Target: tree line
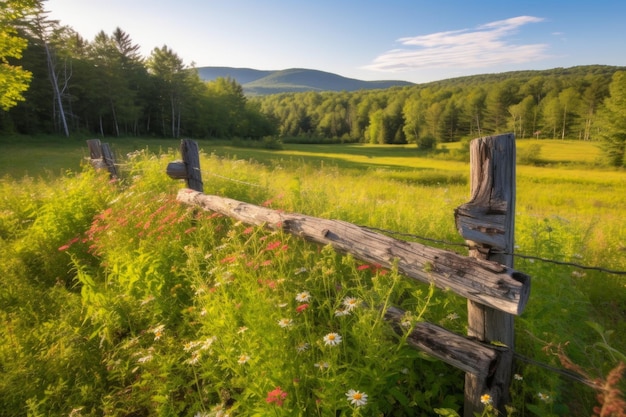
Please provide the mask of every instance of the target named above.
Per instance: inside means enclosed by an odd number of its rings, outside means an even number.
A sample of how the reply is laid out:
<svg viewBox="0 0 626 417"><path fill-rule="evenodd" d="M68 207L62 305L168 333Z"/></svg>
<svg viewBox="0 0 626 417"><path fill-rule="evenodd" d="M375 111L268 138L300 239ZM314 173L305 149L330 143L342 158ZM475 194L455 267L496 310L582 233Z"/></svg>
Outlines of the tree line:
<svg viewBox="0 0 626 417"><path fill-rule="evenodd" d="M598 111L609 94L609 86L615 67L594 66L560 70L517 72L504 75L467 77L407 87L398 87L382 90L335 93L328 92L288 93L257 98L263 112L278 120L279 135L295 137L305 135L338 138L347 141L364 141L378 144L449 142L468 136L479 136L510 131L520 138L532 137L589 140L597 139L599 126L594 125Z"/></svg>
<svg viewBox="0 0 626 417"><path fill-rule="evenodd" d="M288 93L246 98L242 86L233 79L222 78L209 82L202 81L194 67L186 66L178 55L166 45L153 49L147 58L142 57L128 34L118 27L111 35L101 31L90 42L70 28L48 18L42 0L6 0L0 10L0 19L3 43L0 49L0 73L6 81L0 88L0 132L28 134L49 133L83 133L104 136L146 136L206 138L262 138L268 136L293 139L394 144L414 143L425 150L441 143L511 131L519 138L544 138L602 140L612 165L623 166L626 137L623 68L597 65L540 71L525 71L465 77L411 86L351 92L320 92Z"/></svg>
<svg viewBox="0 0 626 417"><path fill-rule="evenodd" d="M621 67L595 65L539 71L522 71L498 74L465 77L406 87L395 87L383 90L366 90L354 92L321 92L287 93L254 98L263 113L271 116L276 122L279 135L286 138L332 138L345 142L363 142L381 144L399 144L414 143L423 150L433 148L436 144L512 131L517 138L593 140L602 141L609 163L616 166L623 166L626 147L626 74Z"/></svg>
<svg viewBox="0 0 626 417"><path fill-rule="evenodd" d="M5 9L0 9L0 19L5 22L4 28L16 43L12 55L0 50L4 64L14 72L22 74L22 78L6 84L12 86L11 94L0 94L8 99L0 103L0 132L25 134L56 133L68 136L73 133L85 133L106 136L218 137L223 138L241 137L260 138L274 133L274 126L244 94L241 86L233 79L223 78L207 83L200 79L195 68L185 65L182 59L166 45L153 49L146 59L139 54L139 45L134 44L129 34L118 28L110 35L101 30L90 42L72 29L48 18L41 0L9 0Z"/></svg>

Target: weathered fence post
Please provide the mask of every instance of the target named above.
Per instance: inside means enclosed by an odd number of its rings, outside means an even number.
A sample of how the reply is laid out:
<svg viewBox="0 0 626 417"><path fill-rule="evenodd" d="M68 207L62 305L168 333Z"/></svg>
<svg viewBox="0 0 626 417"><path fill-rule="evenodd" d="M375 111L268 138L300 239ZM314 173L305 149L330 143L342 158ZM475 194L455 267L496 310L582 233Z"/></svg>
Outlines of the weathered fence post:
<svg viewBox="0 0 626 417"><path fill-rule="evenodd" d="M168 164L166 171L167 175L174 179L185 179L188 188L199 192L203 192L203 184L201 176L198 146L196 142L189 139L182 139L181 141L180 150L183 160L175 161Z"/></svg>
<svg viewBox="0 0 626 417"><path fill-rule="evenodd" d="M111 178L118 178L119 176L113 153L112 153L108 143L103 143L98 139L91 139L86 141L90 152L90 164L96 169L102 169L106 168L109 172Z"/></svg>
<svg viewBox="0 0 626 417"><path fill-rule="evenodd" d="M395 266L403 275L456 293L468 299L468 338L457 335L437 326L427 323L417 324L407 339L408 344L466 372L464 416L473 417L475 412L482 412L481 395L488 394L496 407L503 412L508 399L513 353L513 316L523 313L530 291L530 276L512 269L515 192L515 142L512 134L475 139L470 145L471 159L471 201L455 209L456 228L470 245L470 257L464 257L453 252L433 248L414 242L401 241L348 222L324 219L296 213L287 213L219 196L203 194L197 146L193 141L182 141L181 148L184 160L169 163L166 174L175 179L186 179L189 188L197 187L201 189L183 189L178 192L177 201L222 214L246 223L283 231L323 245L332 245L338 252L352 254L356 259L388 268ZM384 316L398 325L404 315L402 310L390 306Z"/></svg>
<svg viewBox="0 0 626 417"><path fill-rule="evenodd" d="M470 246L470 256L497 262L508 267L513 267L514 224L515 208L515 174L516 168L515 139L513 134L503 134L497 136L477 138L470 143L471 187L471 200L456 209L455 214L457 229ZM465 417L473 417L475 412L479 412L485 407L481 402L481 395L489 394L494 406L504 413L504 406L509 400L509 389L511 377L514 341L514 324L512 315L489 307L468 299L468 335L484 342L497 342L508 346L503 351L493 375L488 378L466 372L465 385L465 402L464 413Z"/></svg>

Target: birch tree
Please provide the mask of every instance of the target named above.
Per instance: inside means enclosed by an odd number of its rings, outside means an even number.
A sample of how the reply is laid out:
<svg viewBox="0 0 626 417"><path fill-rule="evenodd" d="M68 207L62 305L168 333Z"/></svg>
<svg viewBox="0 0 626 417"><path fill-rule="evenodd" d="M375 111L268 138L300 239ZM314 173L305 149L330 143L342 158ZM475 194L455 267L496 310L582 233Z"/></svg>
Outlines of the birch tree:
<svg viewBox="0 0 626 417"><path fill-rule="evenodd" d="M62 131L67 138L70 134L68 124L64 103L63 96L68 86L68 82L71 77L71 71L67 72L67 67L63 67L63 85L60 82L55 52L50 40L54 36L54 32L58 27L58 21L48 19L47 13L43 8L42 4L38 2L33 18L30 21L30 29L34 37L39 41L45 52L46 60L48 71L48 76L52 87L54 100L53 105L53 113L55 116L55 120L59 122Z"/></svg>

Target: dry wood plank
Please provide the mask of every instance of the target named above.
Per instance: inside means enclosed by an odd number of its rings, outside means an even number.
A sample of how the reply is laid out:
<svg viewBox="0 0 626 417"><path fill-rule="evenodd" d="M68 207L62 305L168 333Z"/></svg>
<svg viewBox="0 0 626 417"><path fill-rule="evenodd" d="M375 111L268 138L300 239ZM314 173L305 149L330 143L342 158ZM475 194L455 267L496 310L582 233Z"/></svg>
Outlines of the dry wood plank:
<svg viewBox="0 0 626 417"><path fill-rule="evenodd" d="M203 191L203 184L201 176L199 154L199 150L197 142L187 139L181 139L180 150L183 159L169 163L166 169L166 172L169 177L173 179L185 179L188 188L201 192Z"/></svg>
<svg viewBox="0 0 626 417"><path fill-rule="evenodd" d="M177 197L178 201L229 216L248 224L263 225L273 229L279 229L323 245L331 245L338 251L352 254L356 259L390 268L395 264L401 274L426 283L432 283L439 288L453 291L464 297L505 312L518 315L522 313L529 297L530 278L525 274L494 262L485 261L459 255L453 252L430 247L417 243L398 240L344 221L323 219L296 213L286 213L219 196L208 195L188 189L181 189Z"/></svg>
<svg viewBox="0 0 626 417"><path fill-rule="evenodd" d="M496 136L479 138L470 142L471 190L471 200L454 211L458 231L471 246L470 256L479 259L494 261L513 268L512 256L514 240L515 196L515 139L513 134L504 134ZM472 373L467 373L465 380L465 397L464 416L469 417L481 412L484 406L480 401L481 394L489 393L495 406L501 413L505 413L504 406L509 402L509 390L512 366L512 354L503 355L492 378L484 378ZM498 311L483 303L468 299L468 335L484 342L498 341L513 349L514 345L514 317L506 312Z"/></svg>
<svg viewBox="0 0 626 417"><path fill-rule="evenodd" d="M188 188L201 192L203 191L203 183L201 177L199 150L197 142L187 139L182 139L180 149L183 160L186 166L187 174L187 182Z"/></svg>
<svg viewBox="0 0 626 417"><path fill-rule="evenodd" d="M110 174L110 178L118 178L119 176L118 170L115 162L115 158L108 143L104 143L101 145L102 153L102 159L104 163Z"/></svg>
<svg viewBox="0 0 626 417"><path fill-rule="evenodd" d="M91 139L87 141L90 154L90 164L97 170L104 169L108 170L111 178L117 178L119 175L113 154L108 143L103 143L98 139Z"/></svg>
<svg viewBox="0 0 626 417"><path fill-rule="evenodd" d="M90 154L90 163L94 169L98 170L106 168L106 164L103 158L102 152L101 141L98 139L91 139L86 141L87 143Z"/></svg>
<svg viewBox="0 0 626 417"><path fill-rule="evenodd" d="M496 368L499 358L506 349L484 344L449 331L432 323L422 322L416 324L406 340L409 345L461 370L476 375L481 379L485 379L491 376ZM397 307L391 307L386 310L385 318L393 322L396 332L401 334L405 331L400 324L405 312Z"/></svg>

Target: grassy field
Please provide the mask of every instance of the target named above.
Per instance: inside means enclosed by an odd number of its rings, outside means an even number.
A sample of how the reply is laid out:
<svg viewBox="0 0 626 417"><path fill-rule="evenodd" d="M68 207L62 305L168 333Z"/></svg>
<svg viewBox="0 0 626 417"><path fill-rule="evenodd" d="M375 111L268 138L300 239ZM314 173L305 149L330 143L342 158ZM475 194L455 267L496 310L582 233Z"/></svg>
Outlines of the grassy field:
<svg viewBox="0 0 626 417"><path fill-rule="evenodd" d="M111 139L124 178L118 185L81 168L87 155L86 141L55 138L0 138L0 317L3 321L0 359L5 378L0 383L0 408L7 410L29 410L29 415L59 415L82 409L82 415L121 414L144 415L218 415L221 406L238 415L292 415L304 407L309 415L397 415L433 414L432 408L458 409L461 376L393 344L375 309L361 309L343 318L345 299L358 298L370 305L392 301L410 309L420 319L426 319L462 333L466 331L464 301L441 290L431 294L428 287L405 284L393 273L387 274L288 237L253 228L215 216L187 211L172 201L182 183L165 177L166 163L178 158L178 140ZM598 164L599 150L594 143L559 141L518 141L518 150L540 143L540 163L517 166L516 252L536 258L516 258L515 268L532 276L532 292L526 312L516 320L516 352L559 368L558 354L566 354L591 377L604 378L626 353L626 276L551 262L556 261L626 271L626 172L604 168ZM410 146L344 145L289 145L280 150L246 148L200 140L202 174L206 192L292 212L342 220L414 235L463 243L454 226L453 209L469 200L468 163L439 154L433 157ZM551 371L518 362L512 402L520 416L589 415L595 402L593 390ZM368 393L371 401L362 410L345 401L350 389ZM326 339L330 332L344 336L339 350ZM216 358L193 366L201 354ZM461 144L449 144L451 157ZM278 348L293 345L299 353Z"/></svg>
<svg viewBox="0 0 626 417"><path fill-rule="evenodd" d="M285 145L283 150L268 150L229 146L227 142L199 141L201 148L206 152L241 159L253 159L261 163L278 159L316 163L328 163L344 168L366 169L371 168L412 169L416 168L463 172L467 171L465 163L454 163L449 160L426 158L424 152L419 152L414 145L393 146L362 144L340 145L303 145L293 144ZM39 176L60 175L67 170L79 170L81 165L89 157L86 142L87 138L52 137L0 137L0 176L8 175L17 178L27 175L35 177ZM577 141L541 140L523 140L518 142L518 152L532 145L539 145L541 149L540 158L548 164L589 168L597 163L601 155L597 143ZM152 152L159 153L172 149L178 149L180 141L171 139L117 138L108 138L101 141L110 143L113 150L119 159L124 159L128 153L138 150L148 149ZM442 146L451 151L460 149L461 143L453 143Z"/></svg>

